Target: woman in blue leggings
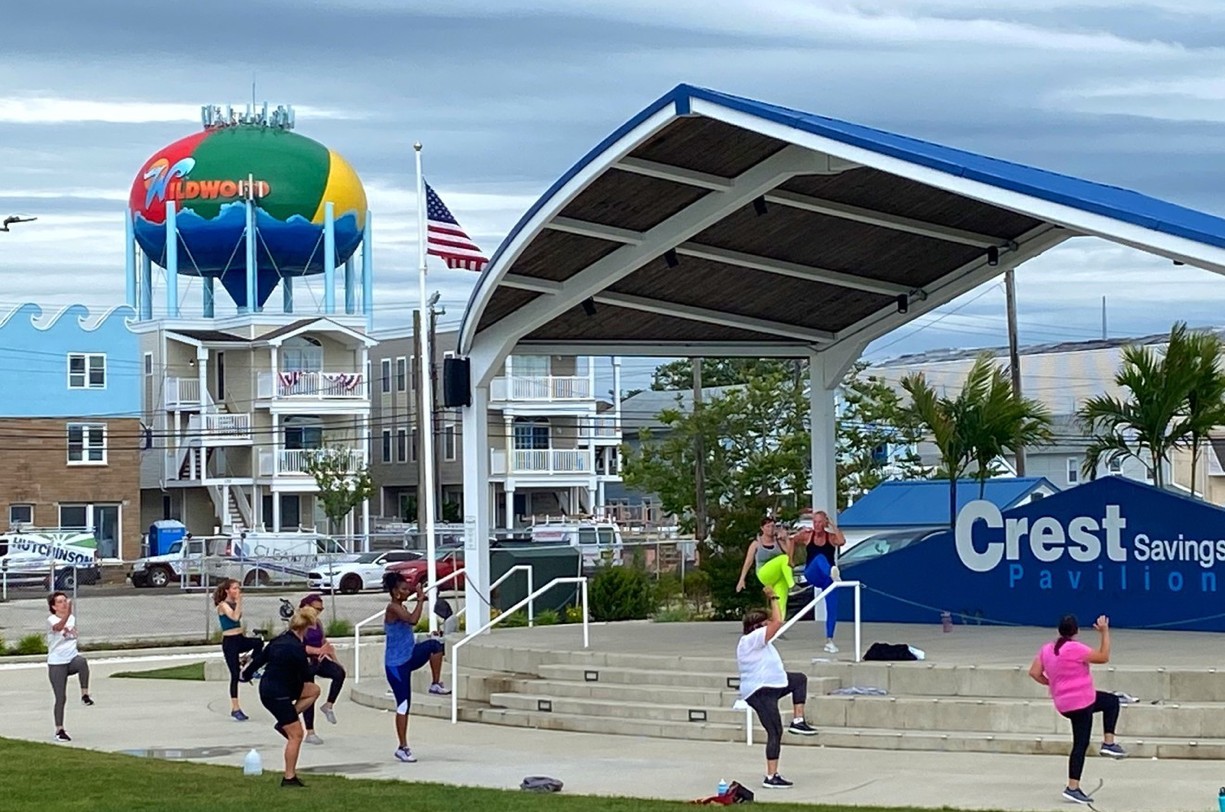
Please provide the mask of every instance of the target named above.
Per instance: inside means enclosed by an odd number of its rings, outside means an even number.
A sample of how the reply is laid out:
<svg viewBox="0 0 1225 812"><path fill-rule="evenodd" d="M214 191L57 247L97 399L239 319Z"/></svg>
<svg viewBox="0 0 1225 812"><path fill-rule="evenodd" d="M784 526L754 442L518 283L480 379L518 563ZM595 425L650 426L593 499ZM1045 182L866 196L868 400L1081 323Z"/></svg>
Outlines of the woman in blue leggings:
<svg viewBox="0 0 1225 812"><path fill-rule="evenodd" d="M437 637L430 637L418 642L415 636L415 627L426 604L425 595L420 583L416 586L416 604L410 612L404 605L411 591L403 574L394 571L384 574L383 584L390 598L385 611L384 626L386 635L385 646L385 672L396 703L395 714L395 727L399 745L394 755L399 761L412 763L417 760L407 743L408 715L411 702L411 674L429 663L432 674L429 694L447 695L451 692L441 683L441 671L444 648L443 641Z"/></svg>
<svg viewBox="0 0 1225 812"><path fill-rule="evenodd" d="M807 560L804 572L805 579L819 592L840 579L836 562L837 550L845 544L845 536L833 525L826 511L817 511L812 514L812 528L799 531L793 538L792 542L800 541L806 544ZM825 596L827 641L823 649L828 653L837 653L839 649L834 642L838 605L838 590L833 590Z"/></svg>

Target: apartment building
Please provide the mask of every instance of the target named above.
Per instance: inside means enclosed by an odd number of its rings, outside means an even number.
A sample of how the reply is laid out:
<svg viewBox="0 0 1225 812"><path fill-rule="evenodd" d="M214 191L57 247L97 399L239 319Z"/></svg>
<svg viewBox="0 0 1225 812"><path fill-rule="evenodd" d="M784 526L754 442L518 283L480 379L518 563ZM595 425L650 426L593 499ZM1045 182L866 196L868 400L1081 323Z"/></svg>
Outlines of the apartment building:
<svg viewBox="0 0 1225 812"><path fill-rule="evenodd" d="M492 385L489 417L491 492L496 528L509 530L529 525L535 515L604 513L606 486L620 481L621 418L619 404L597 398L598 364L607 362L614 392L620 388L620 360L575 356L516 355L509 358ZM374 334L379 343L370 353L373 380L371 474L377 488L377 514L387 520L414 521L422 456L418 428L419 378L412 334L401 331ZM463 472L462 422L459 410L435 409L435 462L439 516L457 519L462 515ZM440 378L442 362L456 343L455 333L438 333L434 342L435 365Z"/></svg>
<svg viewBox="0 0 1225 812"><path fill-rule="evenodd" d="M58 528L94 532L102 560L123 560L138 556L141 530L138 516L140 448L144 435L140 419L138 339L128 323L136 312L124 306L98 314L76 305L48 314L35 304L25 304L0 317L0 367L8 383L0 387L0 469L6 474L0 482L0 500L5 505L8 527Z"/></svg>

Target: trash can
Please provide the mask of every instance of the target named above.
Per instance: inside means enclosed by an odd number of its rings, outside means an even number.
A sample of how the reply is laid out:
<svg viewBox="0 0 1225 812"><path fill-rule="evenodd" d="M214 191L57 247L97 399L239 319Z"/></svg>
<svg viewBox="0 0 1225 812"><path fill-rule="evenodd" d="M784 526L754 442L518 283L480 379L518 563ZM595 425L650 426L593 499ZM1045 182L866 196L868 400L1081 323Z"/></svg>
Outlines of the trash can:
<svg viewBox="0 0 1225 812"><path fill-rule="evenodd" d="M536 590L556 578L580 575L580 553L575 547L536 546L531 542L513 542L501 541L490 552L490 581L494 582L514 566L526 564L533 567L533 585ZM563 612L566 607L578 604L580 600L579 583L559 584L536 597L534 604L535 613L547 609ZM491 605L503 612L528 596L526 572L518 572L499 585L491 597Z"/></svg>

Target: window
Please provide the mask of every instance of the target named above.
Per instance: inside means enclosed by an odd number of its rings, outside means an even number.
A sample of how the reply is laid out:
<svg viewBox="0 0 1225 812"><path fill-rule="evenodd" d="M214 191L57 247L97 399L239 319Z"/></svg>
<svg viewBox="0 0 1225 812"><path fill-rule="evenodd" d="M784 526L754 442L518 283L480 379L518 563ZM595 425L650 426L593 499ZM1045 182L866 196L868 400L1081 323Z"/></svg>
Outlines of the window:
<svg viewBox="0 0 1225 812"><path fill-rule="evenodd" d="M106 389L106 354L69 353L68 358L68 389Z"/></svg>
<svg viewBox="0 0 1225 812"><path fill-rule="evenodd" d="M549 426L546 418L524 418L515 420L514 427L514 448L521 450L544 450L550 448L549 435Z"/></svg>
<svg viewBox="0 0 1225 812"><path fill-rule="evenodd" d="M9 510L9 526L12 527L33 525L34 506L29 504L11 504Z"/></svg>
<svg viewBox="0 0 1225 812"><path fill-rule="evenodd" d="M287 426L284 430L284 446L286 450L296 450L319 449L323 447L322 426L299 425L301 426Z"/></svg>
<svg viewBox="0 0 1225 812"><path fill-rule="evenodd" d="M410 461L415 463L418 459L418 450L417 442L418 438L416 429L411 430L409 451L410 455Z"/></svg>
<svg viewBox="0 0 1225 812"><path fill-rule="evenodd" d="M550 357L546 355L531 355L519 356L513 356L512 367L514 377L547 377L550 373Z"/></svg>
<svg viewBox="0 0 1225 812"><path fill-rule="evenodd" d="M1113 475L1117 475L1122 473L1122 459L1112 459L1108 461L1107 466L1108 472Z"/></svg>
<svg viewBox="0 0 1225 812"><path fill-rule="evenodd" d="M298 336L286 340L281 349L283 359L282 363L283 371L314 372L322 371L324 356L322 345L315 339L303 336Z"/></svg>
<svg viewBox="0 0 1225 812"><path fill-rule="evenodd" d="M391 431L386 429L382 431L382 452L381 456L384 463L391 462L391 450L392 446Z"/></svg>
<svg viewBox="0 0 1225 812"><path fill-rule="evenodd" d="M1067 484L1077 484L1080 480L1080 471L1079 458L1070 456L1067 460Z"/></svg>
<svg viewBox="0 0 1225 812"><path fill-rule="evenodd" d="M152 375L153 371L153 353L144 353L144 375Z"/></svg>
<svg viewBox="0 0 1225 812"><path fill-rule="evenodd" d="M391 390L391 359L381 359L381 391L388 394Z"/></svg>
<svg viewBox="0 0 1225 812"><path fill-rule="evenodd" d="M99 424L67 424L67 437L68 445L67 460L69 464L106 464L106 426Z"/></svg>
<svg viewBox="0 0 1225 812"><path fill-rule="evenodd" d="M117 504L90 504L59 504L59 527L66 529L81 529L93 532L97 542L98 553L101 558L112 559L119 557L119 540L121 536L121 506Z"/></svg>
<svg viewBox="0 0 1225 812"><path fill-rule="evenodd" d="M402 428L397 430L396 441L396 456L397 462L407 462L407 430Z"/></svg>
<svg viewBox="0 0 1225 812"><path fill-rule="evenodd" d="M407 358L401 357L396 359L396 389L401 392L406 391L407 377Z"/></svg>
<svg viewBox="0 0 1225 812"><path fill-rule="evenodd" d="M419 364L419 360L417 356L413 356L409 362L410 376L409 387L414 390L418 389L419 379L419 374L418 370Z"/></svg>
<svg viewBox="0 0 1225 812"><path fill-rule="evenodd" d="M456 458L456 437L455 426L449 425L444 428L443 438L444 444L444 460L453 462Z"/></svg>

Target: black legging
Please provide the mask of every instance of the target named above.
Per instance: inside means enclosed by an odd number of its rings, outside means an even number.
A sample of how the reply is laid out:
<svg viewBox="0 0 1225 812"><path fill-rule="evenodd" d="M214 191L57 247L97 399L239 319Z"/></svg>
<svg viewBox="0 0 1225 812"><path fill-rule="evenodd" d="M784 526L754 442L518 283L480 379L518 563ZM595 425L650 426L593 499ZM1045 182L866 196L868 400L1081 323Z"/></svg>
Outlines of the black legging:
<svg viewBox="0 0 1225 812"><path fill-rule="evenodd" d="M242 653L250 651L257 656L262 650L265 642L259 638L236 634L222 637L222 644L223 655L230 674L230 698L238 699L239 665L239 659Z"/></svg>
<svg viewBox="0 0 1225 812"><path fill-rule="evenodd" d="M322 659L311 669L314 678L322 677L331 681L326 703L333 704L338 699L346 677L346 672L341 665L330 659ZM303 720L306 730L313 730L315 718L315 703L312 704L302 712Z"/></svg>
<svg viewBox="0 0 1225 812"><path fill-rule="evenodd" d="M1073 734L1073 745L1069 760L1069 779L1079 781L1082 775L1086 753L1091 739L1094 713L1101 712L1103 716L1103 726L1105 734L1114 734L1120 710L1119 697L1114 694L1098 691L1094 703L1083 709L1063 713L1071 722Z"/></svg>
<svg viewBox="0 0 1225 812"><path fill-rule="evenodd" d="M755 711L767 734L766 753L766 760L777 760L780 754L783 726L778 705L781 698L791 695L794 705L804 704L806 700L807 678L806 674L795 672L786 672L788 682L785 687L764 687L757 690L744 701Z"/></svg>

